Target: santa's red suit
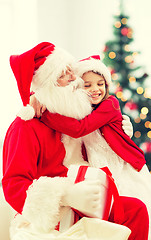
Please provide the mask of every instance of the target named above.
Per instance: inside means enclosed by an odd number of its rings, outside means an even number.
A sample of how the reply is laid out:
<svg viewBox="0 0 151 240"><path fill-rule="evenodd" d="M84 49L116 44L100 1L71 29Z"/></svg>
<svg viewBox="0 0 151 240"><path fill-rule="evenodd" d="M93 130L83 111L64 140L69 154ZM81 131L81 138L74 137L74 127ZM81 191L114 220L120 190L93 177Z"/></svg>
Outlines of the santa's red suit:
<svg viewBox="0 0 151 240"><path fill-rule="evenodd" d="M88 219L85 223L85 218L78 221L84 225L75 224L67 233L60 234L55 229L62 216L64 208L61 205L61 199L69 185L69 181L66 177L67 171L67 166L76 161L80 164L88 163L84 161L80 154L74 148L74 139L70 139L67 135L62 136L61 133L51 129L37 119L33 119L25 121L18 116L8 129L4 143L3 156L3 177L2 181L5 198L8 202L18 213L12 224L11 231L11 239L16 240L25 238L29 240L46 239L52 240L56 239L61 240L72 239L77 237L81 240L94 238L99 240L102 235L102 231L108 233L112 229L116 229L114 234L120 233L119 239L128 239L123 237L118 224L113 225L108 222L103 223L98 219ZM145 205L137 199L121 197L124 207L125 217L120 224L126 226L132 230L132 234L130 235L129 239L147 240L148 232L148 217ZM70 94L68 99L65 90L65 95L62 95L64 91L60 88L54 88L51 96L47 83L42 89L33 89L36 95L42 103L46 105L48 109L59 108L61 113L67 109L60 108L60 104L62 103L69 107L70 114L74 113L74 94L72 98L73 102L69 104ZM22 74L15 74L22 61L15 60L19 62L15 66L14 74L18 80ZM90 109L86 110L82 105L78 112L87 115ZM114 216L114 206L113 206L109 220L113 222ZM75 91L75 99L82 94L82 90ZM72 93L76 86L67 87L67 91ZM71 159L68 163L70 150L75 159ZM20 92L23 100L24 91L21 90L21 86L19 86ZM93 230L90 234L89 225L93 226ZM20 71L23 75L25 69L21 67ZM50 96L51 101L47 105L47 101ZM76 146L80 147L81 142L78 142ZM55 104L57 91L57 107ZM134 218L138 212L139 214L135 220ZM45 44L42 44L40 47L44 48ZM32 63L28 62L30 68ZM61 102L59 96L63 97ZM24 56L20 56L23 61ZM103 239L108 239L105 235ZM55 96L55 102L52 101ZM40 61L42 55L40 53ZM26 99L28 101L29 94ZM81 234L77 236L76 233ZM35 53L32 55L35 57ZM78 117L82 118L82 115Z"/></svg>
<svg viewBox="0 0 151 240"><path fill-rule="evenodd" d="M66 176L67 169L62 163L65 156L65 149L63 144L61 141L61 133L48 128L45 124L43 124L36 118L32 120L28 121L24 121L17 117L8 130L5 138L3 150L3 157L4 161L3 170L4 174L3 181L3 186L5 197L8 202L17 212L22 213L23 207L26 197L26 191L33 182L34 179L38 179L43 176L54 177L59 176L63 177ZM51 178L46 181L50 180L50 186L47 188L51 189ZM49 196L46 201L46 195L43 200L48 202ZM44 177L42 181L46 180Z"/></svg>

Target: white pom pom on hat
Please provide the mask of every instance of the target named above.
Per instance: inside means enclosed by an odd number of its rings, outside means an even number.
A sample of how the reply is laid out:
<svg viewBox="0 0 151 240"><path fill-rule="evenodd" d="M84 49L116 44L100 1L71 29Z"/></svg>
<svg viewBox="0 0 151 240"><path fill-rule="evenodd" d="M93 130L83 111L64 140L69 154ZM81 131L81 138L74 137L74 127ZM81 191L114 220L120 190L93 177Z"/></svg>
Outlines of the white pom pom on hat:
<svg viewBox="0 0 151 240"><path fill-rule="evenodd" d="M31 119L34 118L35 114L35 111L33 107L28 104L26 106L22 107L20 111L18 112L17 116L26 121Z"/></svg>

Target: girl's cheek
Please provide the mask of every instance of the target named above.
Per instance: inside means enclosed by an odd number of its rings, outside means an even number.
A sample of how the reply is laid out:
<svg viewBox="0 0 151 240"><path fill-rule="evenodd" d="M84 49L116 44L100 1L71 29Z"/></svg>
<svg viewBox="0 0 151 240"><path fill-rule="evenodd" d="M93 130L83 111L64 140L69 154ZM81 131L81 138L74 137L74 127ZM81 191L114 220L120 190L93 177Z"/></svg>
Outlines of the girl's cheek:
<svg viewBox="0 0 151 240"><path fill-rule="evenodd" d="M89 91L87 87L84 87L84 89L87 93Z"/></svg>

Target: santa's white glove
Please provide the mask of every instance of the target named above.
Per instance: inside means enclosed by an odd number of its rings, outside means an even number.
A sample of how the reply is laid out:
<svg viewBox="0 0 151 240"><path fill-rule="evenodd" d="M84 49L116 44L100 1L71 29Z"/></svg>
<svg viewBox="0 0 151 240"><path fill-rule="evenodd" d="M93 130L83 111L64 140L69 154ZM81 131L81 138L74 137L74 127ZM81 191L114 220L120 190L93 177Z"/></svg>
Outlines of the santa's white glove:
<svg viewBox="0 0 151 240"><path fill-rule="evenodd" d="M94 180L88 181L90 180L86 180L75 184L70 185L68 189L66 189L66 192L62 199L62 206L69 206L80 211L81 212L87 214L92 214L97 210L101 208L101 203L100 199L101 193L101 186L100 188L101 182L98 180Z"/></svg>
<svg viewBox="0 0 151 240"><path fill-rule="evenodd" d="M129 117L126 115L122 115L123 119L122 123L122 127L125 133L131 138L133 135L133 126L131 122Z"/></svg>

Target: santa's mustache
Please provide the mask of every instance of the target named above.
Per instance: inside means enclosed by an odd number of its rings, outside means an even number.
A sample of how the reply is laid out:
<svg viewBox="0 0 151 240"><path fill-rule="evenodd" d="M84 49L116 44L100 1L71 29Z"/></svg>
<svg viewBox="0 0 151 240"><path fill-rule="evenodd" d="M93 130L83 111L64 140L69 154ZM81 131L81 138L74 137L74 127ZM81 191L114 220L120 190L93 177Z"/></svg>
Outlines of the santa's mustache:
<svg viewBox="0 0 151 240"><path fill-rule="evenodd" d="M74 81L70 82L68 86L69 86L74 89L73 90L73 91L77 89L82 88L83 90L84 86L84 81L81 79L83 78L81 78L77 76L76 75L76 79Z"/></svg>

